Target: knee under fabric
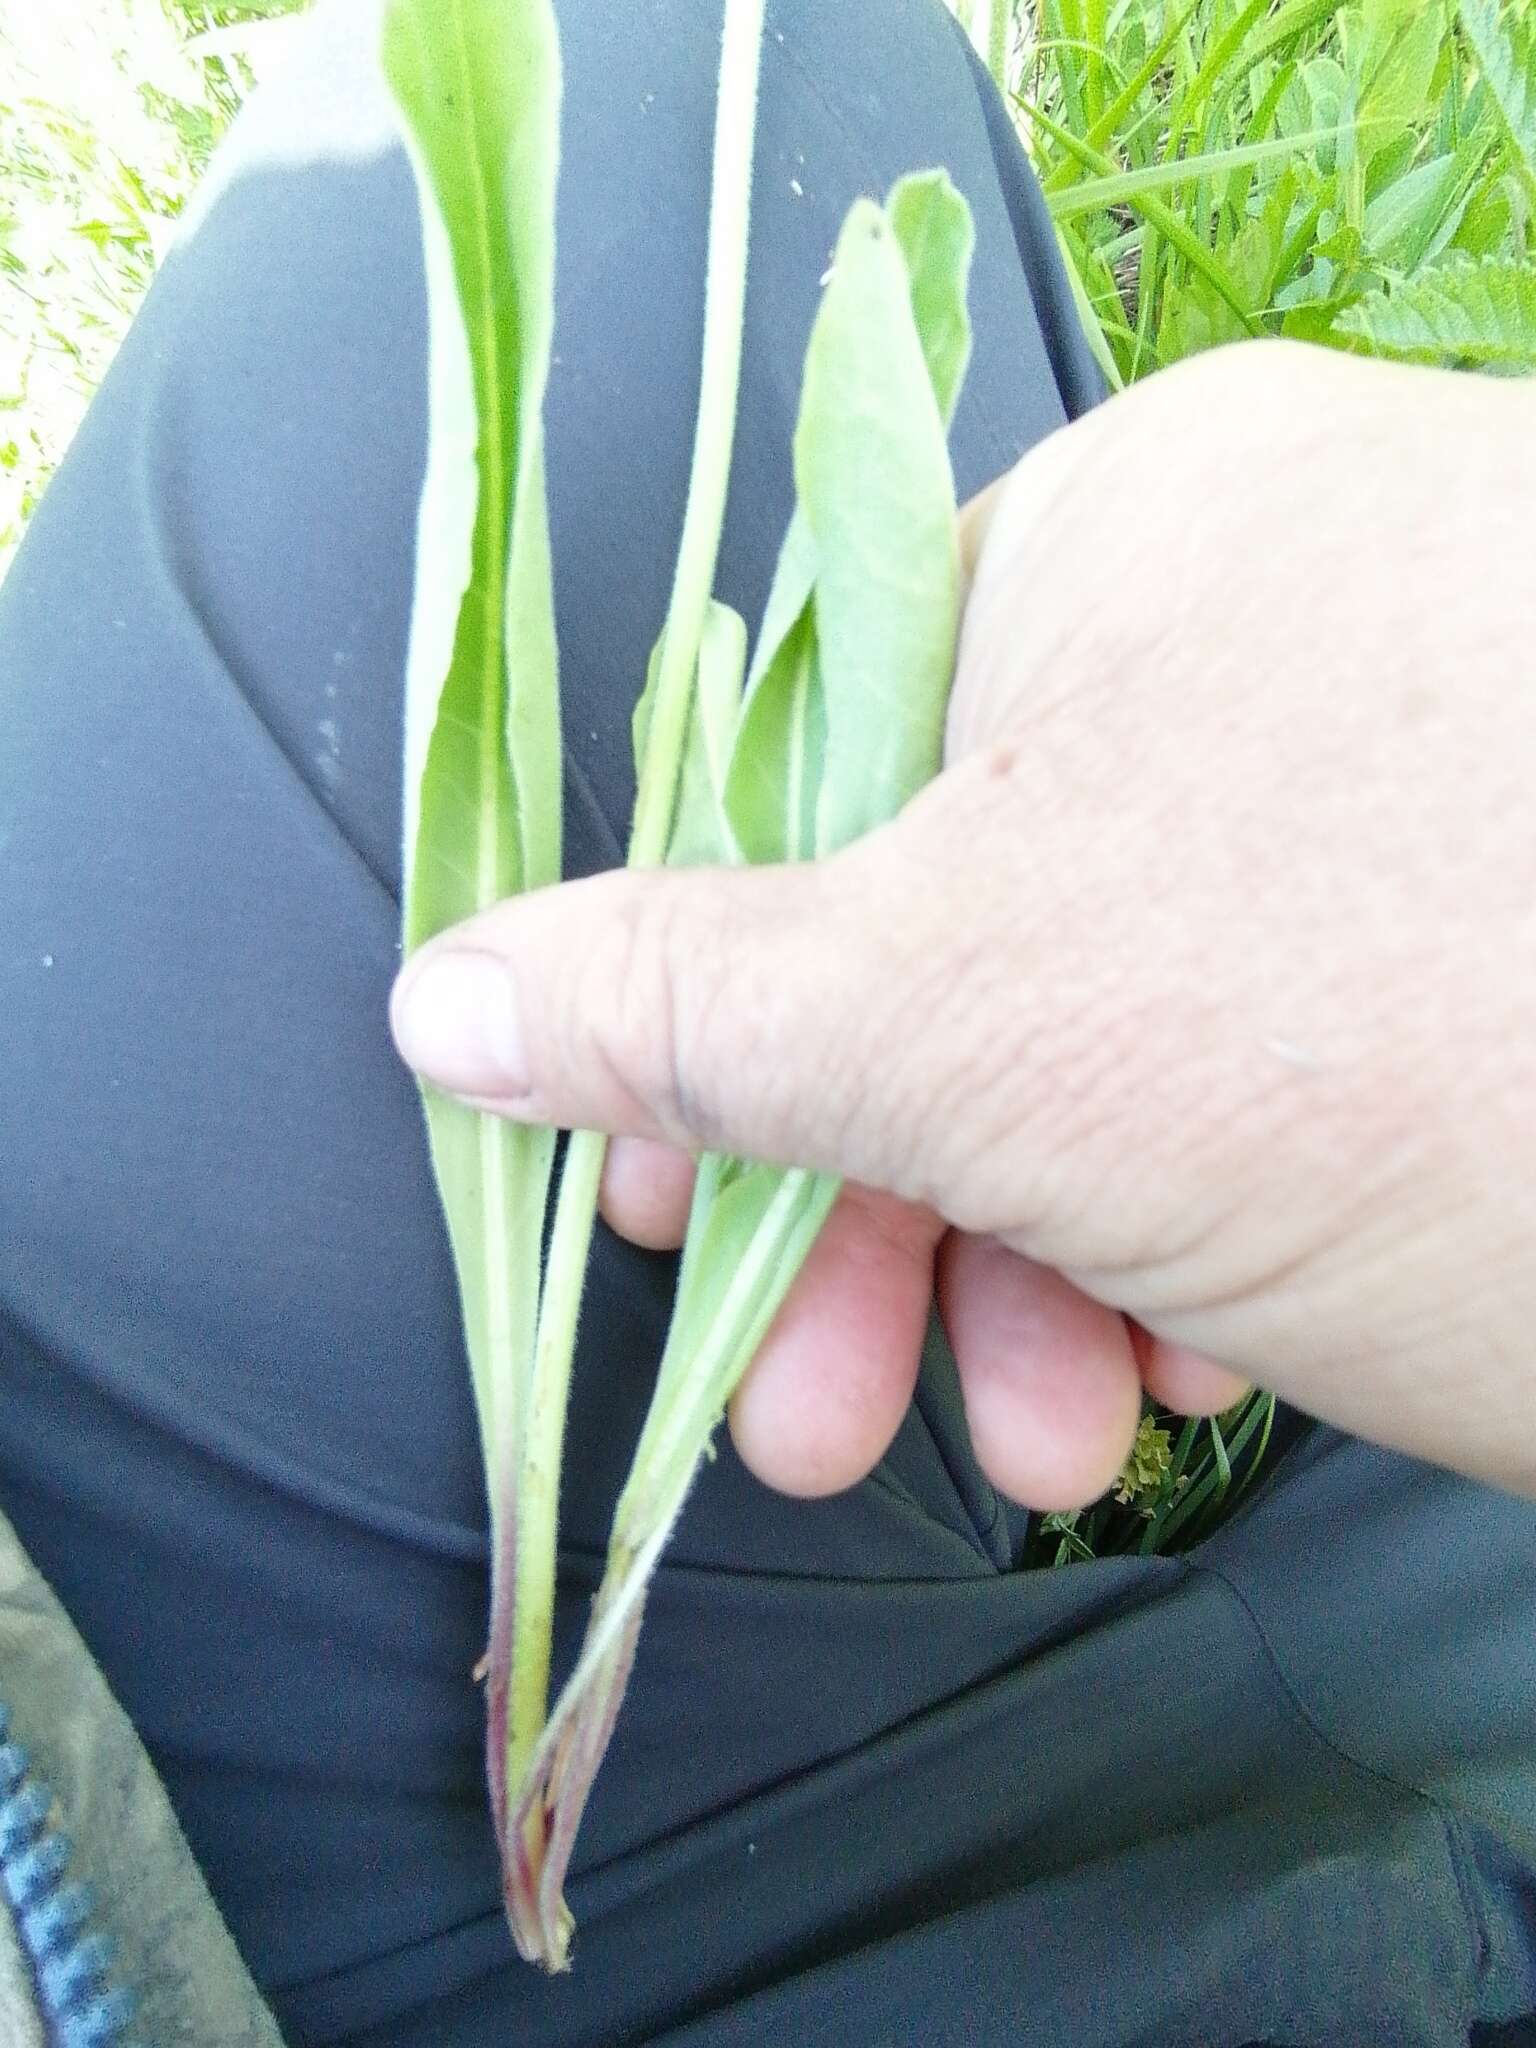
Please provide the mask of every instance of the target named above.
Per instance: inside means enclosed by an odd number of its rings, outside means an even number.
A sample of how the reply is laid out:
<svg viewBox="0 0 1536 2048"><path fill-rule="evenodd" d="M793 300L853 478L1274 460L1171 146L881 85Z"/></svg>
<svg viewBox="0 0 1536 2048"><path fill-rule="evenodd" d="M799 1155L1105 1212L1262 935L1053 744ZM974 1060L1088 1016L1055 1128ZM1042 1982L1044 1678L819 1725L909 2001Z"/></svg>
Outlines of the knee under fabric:
<svg viewBox="0 0 1536 2048"><path fill-rule="evenodd" d="M548 1981L514 1959L480 1771L486 1514L452 1279L414 1087L390 1047L384 1006L398 957L401 686L424 438L425 314L411 180L366 60L370 4L325 7L239 124L0 589L0 1129L0 1501L142 1739L219 1910L288 2041L402 2048L849 2039L862 2043L1447 2042L1536 2006L1536 1965L1520 1899L1536 1868L1536 1527L1526 1508L1317 1429L1294 1444L1228 1527L1190 1556L1017 1571L1025 1519L976 1468L948 1354L931 1344L912 1412L872 1478L834 1501L792 1503L762 1489L721 1442L658 1574L632 1687L572 1868L575 1971ZM566 103L549 469L563 676L568 871L615 863L633 798L628 719L669 585L692 433L719 6L696 0L564 0ZM938 0L780 0L769 12L742 401L719 593L756 619L791 502L790 433L818 282L847 204L918 166L945 163L976 212L975 359L952 442L961 491L977 489L1098 396L1044 212L1003 108ZM665 1330L674 1264L599 1234L576 1368L563 1503L556 1670L574 1653Z"/></svg>

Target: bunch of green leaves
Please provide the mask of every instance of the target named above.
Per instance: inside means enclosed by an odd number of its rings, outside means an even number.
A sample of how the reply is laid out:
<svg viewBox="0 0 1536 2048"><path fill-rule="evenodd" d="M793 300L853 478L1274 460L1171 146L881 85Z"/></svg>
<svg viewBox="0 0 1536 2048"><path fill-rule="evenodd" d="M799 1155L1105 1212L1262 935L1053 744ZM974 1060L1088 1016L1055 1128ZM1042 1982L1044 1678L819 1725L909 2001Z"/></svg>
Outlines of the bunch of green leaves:
<svg viewBox="0 0 1536 2048"><path fill-rule="evenodd" d="M940 172L904 180L883 207L861 200L844 225L809 346L794 451L797 503L749 672L746 624L712 596L735 422L763 0L726 0L698 425L672 601L633 718L638 784L630 863L805 859L832 852L892 816L938 769L959 618L960 570L947 430L970 347L964 298L973 238L968 208ZM541 424L553 309L559 49L549 0L388 0L382 49L421 193L431 330L429 446L407 680L404 935L408 949L505 896L558 878L560 727ZM604 1141L576 1132L567 1147L543 1274L540 1252L553 1168L553 1133L512 1126L425 1089L430 1147L456 1261L493 1521L486 1750L509 1919L521 1953L555 1970L566 1966L573 1923L561 1893L575 1833L624 1695L649 1579L726 1407L839 1192L832 1177L709 1155L700 1162L668 1340L578 1661L548 1713L560 1450Z"/></svg>
<svg viewBox="0 0 1536 2048"><path fill-rule="evenodd" d="M945 435L970 347L964 299L973 237L968 207L941 173L902 180L883 207L861 200L844 225L808 351L794 449L797 501L744 692L747 628L725 605L713 604L699 651L686 748L667 848L671 861L787 861L827 855L891 817L938 770L959 618L956 506ZM542 1947L561 1941L559 1888L574 1831L618 1709L642 1617L645 1588L723 1413L836 1200L840 1184L831 1176L707 1154L700 1162L671 1325L648 1417L616 1513L608 1560L581 1654L530 1769L522 1812L544 1803L556 1844L537 1889ZM634 720L637 751L643 761L656 706L649 686Z"/></svg>
<svg viewBox="0 0 1536 2048"><path fill-rule="evenodd" d="M1116 386L1221 341L1280 334L1395 359L1504 371L1536 369L1536 35L1526 0L1073 0L1041 0L1018 15L1022 55L1009 80L1101 363Z"/></svg>

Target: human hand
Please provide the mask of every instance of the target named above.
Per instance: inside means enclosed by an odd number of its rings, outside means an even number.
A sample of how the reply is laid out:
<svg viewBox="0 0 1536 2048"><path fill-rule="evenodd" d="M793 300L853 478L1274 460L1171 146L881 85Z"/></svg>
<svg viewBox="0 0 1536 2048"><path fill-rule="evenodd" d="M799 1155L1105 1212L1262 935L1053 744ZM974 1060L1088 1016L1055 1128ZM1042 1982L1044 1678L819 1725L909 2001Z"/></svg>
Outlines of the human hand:
<svg viewBox="0 0 1536 2048"><path fill-rule="evenodd" d="M955 1352L978 1460L1002 1491L1039 1508L1079 1505L1110 1483L1130 1443L1144 1383L1170 1407L1222 1408L1253 1378L1343 1428L1536 1492L1536 1052L1536 698L1530 660L1536 389L1266 345L1223 351L1161 375L1040 446L967 516L975 561L942 775L890 825L827 862L793 868L614 873L511 901L423 948L403 971L392 1009L400 1049L427 1077L515 1118L619 1132L603 1188L608 1220L642 1244L680 1242L694 1151L717 1149L842 1172L851 1183L732 1405L731 1428L746 1463L786 1491L832 1492L874 1465L906 1411L934 1286Z"/></svg>

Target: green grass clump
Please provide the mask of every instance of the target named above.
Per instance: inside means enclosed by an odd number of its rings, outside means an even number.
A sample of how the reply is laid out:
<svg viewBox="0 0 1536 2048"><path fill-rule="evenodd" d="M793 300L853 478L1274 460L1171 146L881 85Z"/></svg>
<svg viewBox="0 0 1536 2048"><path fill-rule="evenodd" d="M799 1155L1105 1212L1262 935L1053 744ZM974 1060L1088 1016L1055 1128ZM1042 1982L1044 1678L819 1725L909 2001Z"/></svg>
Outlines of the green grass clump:
<svg viewBox="0 0 1536 2048"><path fill-rule="evenodd" d="M1012 8L1000 71L1039 171L1100 360L1117 386L1221 342L1277 334L1386 358L1509 372L1536 370L1536 30L1526 0L1041 0Z"/></svg>

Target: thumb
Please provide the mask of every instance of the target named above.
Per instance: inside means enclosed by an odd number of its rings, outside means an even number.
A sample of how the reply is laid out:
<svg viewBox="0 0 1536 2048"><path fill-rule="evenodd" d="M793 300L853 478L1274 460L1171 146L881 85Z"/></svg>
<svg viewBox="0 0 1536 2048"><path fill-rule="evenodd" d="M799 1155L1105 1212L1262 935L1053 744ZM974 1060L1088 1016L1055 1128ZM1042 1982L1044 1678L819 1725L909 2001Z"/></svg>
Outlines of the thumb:
<svg viewBox="0 0 1536 2048"><path fill-rule="evenodd" d="M906 863L877 836L830 860L791 866L611 872L507 900L423 945L402 968L391 1000L391 1023L400 1053L425 1081L518 1121L654 1138L689 1149L719 1151L837 1172L892 1187L894 1162L910 1154L914 1131L898 1134L897 1102L915 1092L903 1085L886 1020L915 1003L912 904L897 902Z"/></svg>

